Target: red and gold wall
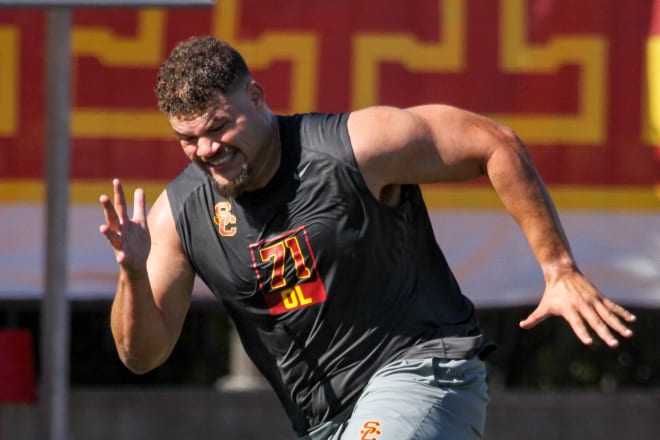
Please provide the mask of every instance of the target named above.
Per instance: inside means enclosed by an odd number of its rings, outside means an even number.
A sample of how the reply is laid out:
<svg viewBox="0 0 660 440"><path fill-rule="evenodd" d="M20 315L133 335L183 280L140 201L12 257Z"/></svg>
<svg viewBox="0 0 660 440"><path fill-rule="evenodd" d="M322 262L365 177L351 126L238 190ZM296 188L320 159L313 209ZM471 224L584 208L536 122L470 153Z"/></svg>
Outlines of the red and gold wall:
<svg viewBox="0 0 660 440"><path fill-rule="evenodd" d="M587 210L593 223L612 213L644 216L644 228L659 229L660 203L660 0L619 1L615 0L336 0L332 2L317 0L219 0L214 7L177 9L75 9L72 43L72 62L71 165L71 201L75 208L95 203L100 192L107 191L113 176L146 187L150 201L186 162L164 117L157 110L153 87L158 66L176 42L196 34L212 34L228 41L243 53L258 81L264 84L271 109L279 113L314 111L338 112L376 104L407 106L431 102L449 103L485 114L513 127L529 148L561 211ZM38 205L43 201L44 151L45 13L35 8L0 9L0 215L15 206ZM501 205L485 182L451 186L427 185L424 192L434 215L447 211L497 210ZM646 252L660 266L659 243Z"/></svg>

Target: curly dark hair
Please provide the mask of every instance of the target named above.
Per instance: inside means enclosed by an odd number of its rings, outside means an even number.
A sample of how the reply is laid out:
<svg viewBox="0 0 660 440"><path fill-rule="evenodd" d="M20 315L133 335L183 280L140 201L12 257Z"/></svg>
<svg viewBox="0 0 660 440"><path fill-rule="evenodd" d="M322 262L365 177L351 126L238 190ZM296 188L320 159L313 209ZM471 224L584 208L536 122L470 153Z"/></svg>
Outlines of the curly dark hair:
<svg viewBox="0 0 660 440"><path fill-rule="evenodd" d="M206 112L211 106L218 93L225 95L231 92L241 80L250 76L249 70L242 56L228 44L211 36L192 37L178 44L172 51L169 57L160 67L155 88L160 110L171 116L197 115Z"/></svg>

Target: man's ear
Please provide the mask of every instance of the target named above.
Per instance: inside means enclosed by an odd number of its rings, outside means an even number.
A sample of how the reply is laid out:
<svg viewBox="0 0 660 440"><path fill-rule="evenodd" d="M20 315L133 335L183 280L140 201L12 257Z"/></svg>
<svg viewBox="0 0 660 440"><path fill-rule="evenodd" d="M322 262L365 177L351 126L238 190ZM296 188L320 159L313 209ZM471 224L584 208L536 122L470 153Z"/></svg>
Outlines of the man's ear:
<svg viewBox="0 0 660 440"><path fill-rule="evenodd" d="M248 99L253 102L256 107L261 107L264 103L265 99L265 95L264 91L262 87L259 83L254 80L252 80L248 83L247 90Z"/></svg>

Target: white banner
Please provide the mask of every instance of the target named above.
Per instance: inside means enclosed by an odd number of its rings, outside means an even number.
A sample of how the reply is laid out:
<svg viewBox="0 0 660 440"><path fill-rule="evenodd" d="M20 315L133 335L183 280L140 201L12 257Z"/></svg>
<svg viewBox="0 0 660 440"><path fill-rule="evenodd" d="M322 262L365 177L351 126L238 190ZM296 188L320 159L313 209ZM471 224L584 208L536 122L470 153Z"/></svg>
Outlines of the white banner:
<svg viewBox="0 0 660 440"><path fill-rule="evenodd" d="M480 307L494 307L535 304L543 293L544 284L540 270L521 232L513 220L504 211L453 210L430 212L438 240L465 293ZM660 216L657 212L571 211L561 212L562 221L581 270L590 277L606 296L627 306L660 307ZM39 299L43 291L45 267L44 237L45 233L45 209L40 205L22 204L18 205L0 204L0 299ZM112 298L116 287L117 269L113 254L97 227L104 221L100 205L76 205L70 210L69 229L69 268L68 281L70 298L76 300ZM211 294L198 282L196 298L205 298Z"/></svg>

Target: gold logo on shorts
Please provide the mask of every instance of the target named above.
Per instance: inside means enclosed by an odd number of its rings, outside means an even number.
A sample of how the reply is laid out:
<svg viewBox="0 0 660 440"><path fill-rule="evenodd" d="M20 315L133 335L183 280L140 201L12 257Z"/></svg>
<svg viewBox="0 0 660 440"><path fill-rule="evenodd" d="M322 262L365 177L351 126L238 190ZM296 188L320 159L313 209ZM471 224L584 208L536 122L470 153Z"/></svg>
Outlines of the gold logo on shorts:
<svg viewBox="0 0 660 440"><path fill-rule="evenodd" d="M376 421L366 421L360 431L361 436L361 440L377 440L381 433L380 429L380 422Z"/></svg>

